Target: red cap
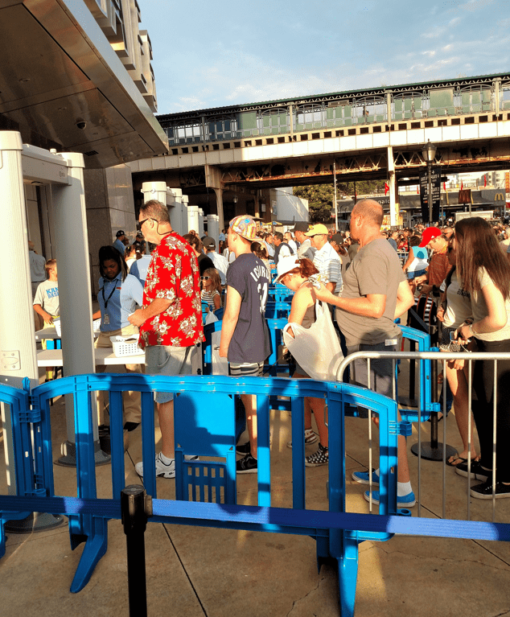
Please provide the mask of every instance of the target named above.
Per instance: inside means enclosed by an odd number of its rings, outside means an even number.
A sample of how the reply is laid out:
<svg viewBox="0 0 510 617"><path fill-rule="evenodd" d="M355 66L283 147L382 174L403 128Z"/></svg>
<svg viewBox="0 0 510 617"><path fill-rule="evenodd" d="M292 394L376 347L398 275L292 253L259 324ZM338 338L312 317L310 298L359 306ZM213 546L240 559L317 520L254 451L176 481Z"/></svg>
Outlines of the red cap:
<svg viewBox="0 0 510 617"><path fill-rule="evenodd" d="M442 235L440 229L436 227L429 227L424 230L422 237L422 241L418 246L423 248L427 246L431 240Z"/></svg>

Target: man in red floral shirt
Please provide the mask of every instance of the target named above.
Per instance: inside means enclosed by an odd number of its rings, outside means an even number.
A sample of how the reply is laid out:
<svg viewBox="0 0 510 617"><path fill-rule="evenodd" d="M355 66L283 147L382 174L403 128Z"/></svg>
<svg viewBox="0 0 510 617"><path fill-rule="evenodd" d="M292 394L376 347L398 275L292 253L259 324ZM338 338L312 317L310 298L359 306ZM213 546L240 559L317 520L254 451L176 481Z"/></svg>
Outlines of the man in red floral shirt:
<svg viewBox="0 0 510 617"><path fill-rule="evenodd" d="M198 352L196 344L204 340L202 323L199 267L194 251L184 239L172 230L167 207L157 200L151 200L140 207L139 226L147 241L159 245L153 252L144 287L143 306L129 317L129 321L140 328L139 346L146 349L146 373L154 375L170 375L191 374L192 356ZM155 393L162 436L162 451L156 458L156 475L171 478L175 477L174 420L173 395L169 393ZM134 466L137 473L143 477L143 462Z"/></svg>

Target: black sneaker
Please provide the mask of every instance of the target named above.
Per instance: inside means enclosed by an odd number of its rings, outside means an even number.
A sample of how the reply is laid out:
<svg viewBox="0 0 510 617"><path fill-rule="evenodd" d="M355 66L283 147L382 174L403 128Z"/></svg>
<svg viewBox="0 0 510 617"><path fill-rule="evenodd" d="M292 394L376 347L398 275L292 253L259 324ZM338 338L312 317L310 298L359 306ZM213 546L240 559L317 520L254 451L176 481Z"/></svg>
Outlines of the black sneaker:
<svg viewBox="0 0 510 617"><path fill-rule="evenodd" d="M249 453L243 458L237 461L236 466L236 472L240 474L257 473L257 460Z"/></svg>
<svg viewBox="0 0 510 617"><path fill-rule="evenodd" d="M130 422L126 422L124 425L124 430L127 430L128 432L132 432L132 431L137 429L140 424L141 423Z"/></svg>
<svg viewBox="0 0 510 617"><path fill-rule="evenodd" d="M250 443L249 441L244 444L236 446L236 453L240 455L245 456L251 453L251 448Z"/></svg>
<svg viewBox="0 0 510 617"><path fill-rule="evenodd" d="M327 465L329 462L329 450L326 446L325 448L319 441L318 450L309 456L305 457L305 466L310 467L315 467L323 465Z"/></svg>
<svg viewBox="0 0 510 617"><path fill-rule="evenodd" d="M470 493L472 497L480 499L485 499L487 500L492 499L493 492L493 488L492 479L488 479L487 481L481 484L471 487ZM495 499L506 498L510 498L510 485L503 484L502 482L496 482L495 489Z"/></svg>
<svg viewBox="0 0 510 617"><path fill-rule="evenodd" d="M474 480L485 481L488 477L492 476L492 470L487 470L482 468L480 461L471 461L471 472L470 477ZM468 462L462 463L456 466L456 473L461 476L468 477Z"/></svg>

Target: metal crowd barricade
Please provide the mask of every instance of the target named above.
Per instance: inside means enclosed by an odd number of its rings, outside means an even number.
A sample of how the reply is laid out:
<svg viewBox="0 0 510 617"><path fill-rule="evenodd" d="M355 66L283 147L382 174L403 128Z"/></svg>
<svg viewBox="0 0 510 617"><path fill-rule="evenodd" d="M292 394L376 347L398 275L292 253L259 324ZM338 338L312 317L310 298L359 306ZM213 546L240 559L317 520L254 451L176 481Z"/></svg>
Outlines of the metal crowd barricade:
<svg viewBox="0 0 510 617"><path fill-rule="evenodd" d="M142 411L142 448L145 488L153 503L148 521L306 535L316 539L318 565L335 558L338 563L341 608L343 617L354 615L359 543L366 540L388 541L394 529L401 530L397 521L395 475L390 470L397 465L397 406L395 401L362 388L345 384L275 378L243 378L192 376L158 377L133 373L120 375L106 374L68 377L38 386L30 392L0 385L0 401L8 404L12 418L20 493L16 497L0 496L0 526L18 514L33 511L66 514L69 518L69 529L72 549L86 543L71 587L71 592L78 592L87 584L98 561L107 551L107 520L121 518L121 494L125 486L122 408L122 391L141 391ZM380 420L380 518L346 512L344 409L348 405L356 405L378 413ZM328 489L329 511L306 509L306 492L304 426L304 397L324 398L329 409L330 427L329 485ZM257 505L237 505L235 466L235 410L233 395L256 394L259 438L258 452ZM276 508L271 505L270 400L274 396L290 397L292 412L292 508ZM56 495L53 476L50 399L73 393L77 468L77 496ZM154 392L174 392L176 460L176 501L157 499L155 460ZM108 391L110 402L112 461L112 498L98 498L94 462L92 392ZM31 426L37 436L33 443L25 438ZM198 455L201 460L185 460L185 455ZM215 457L215 462L205 461L202 457Z"/></svg>
<svg viewBox="0 0 510 617"><path fill-rule="evenodd" d="M425 369L421 366L427 362L436 362L441 363L446 382L446 366L448 361L460 359L468 362L468 436L467 483L467 521L471 520L470 483L472 478L471 469L472 421L472 401L473 361L494 362L493 410L492 471L491 477L493 490L492 495L492 522L496 521L496 498L495 489L496 485L497 421L497 408L498 402L497 389L498 385L496 368L498 361L510 360L510 353L452 352L426 351L428 352L355 352L344 359L339 368L338 375L340 382L347 367L357 360L366 360L368 364L367 372L370 376L370 361L381 359L391 359L394 363L400 360L407 359L417 361L420 375ZM438 444L443 447L442 500L442 518L446 520L446 427L447 405L446 397L443 397L443 404L442 411L445 419L443 423L443 444ZM418 443L418 516L421 516L421 479L422 475L421 438L421 426L423 411L420 397L418 397L417 419ZM371 470L372 451L371 438L369 438L369 458L370 462L369 466ZM508 447L508 444L500 444L500 447ZM370 484L370 492L372 488Z"/></svg>

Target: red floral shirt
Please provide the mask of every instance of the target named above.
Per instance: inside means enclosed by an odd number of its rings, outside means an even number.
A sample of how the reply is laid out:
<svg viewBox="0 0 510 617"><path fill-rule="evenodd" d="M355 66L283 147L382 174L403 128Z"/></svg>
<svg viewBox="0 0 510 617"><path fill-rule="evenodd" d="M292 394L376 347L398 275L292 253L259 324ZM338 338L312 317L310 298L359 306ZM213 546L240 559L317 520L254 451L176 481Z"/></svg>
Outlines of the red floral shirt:
<svg viewBox="0 0 510 617"><path fill-rule="evenodd" d="M164 238L159 246L153 251L151 261L148 268L143 297L143 308L147 308L156 299L170 299L171 303L166 311L147 320L140 328L140 347L162 345L188 347L204 340L201 307L201 298L199 268L196 255L190 246L178 233L172 232Z"/></svg>

